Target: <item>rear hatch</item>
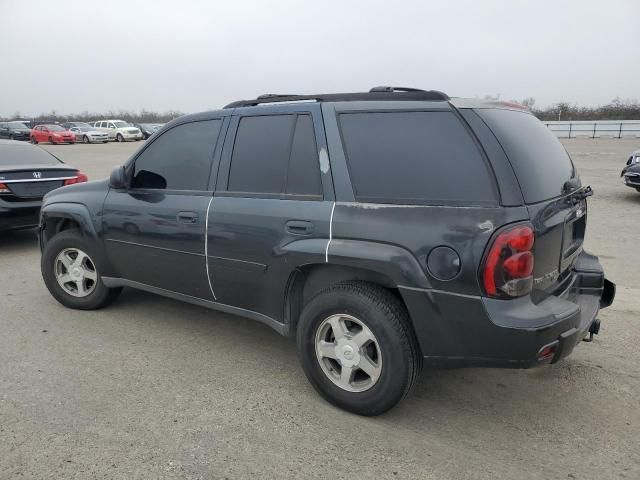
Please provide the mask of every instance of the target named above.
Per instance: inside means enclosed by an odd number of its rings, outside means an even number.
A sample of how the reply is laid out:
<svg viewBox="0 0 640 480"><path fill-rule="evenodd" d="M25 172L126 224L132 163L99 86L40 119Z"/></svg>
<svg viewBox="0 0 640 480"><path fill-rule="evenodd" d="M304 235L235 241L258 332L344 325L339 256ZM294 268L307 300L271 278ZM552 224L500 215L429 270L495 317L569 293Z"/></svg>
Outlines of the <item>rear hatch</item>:
<svg viewBox="0 0 640 480"><path fill-rule="evenodd" d="M557 294L564 290L571 278L572 266L583 248L587 211L586 198L591 192L590 188L582 186L576 170L567 152L555 136L538 120L526 111L492 108L475 110L494 133L509 159L520 185L524 200L535 232L533 286L532 296L534 301L541 300L549 295Z"/></svg>

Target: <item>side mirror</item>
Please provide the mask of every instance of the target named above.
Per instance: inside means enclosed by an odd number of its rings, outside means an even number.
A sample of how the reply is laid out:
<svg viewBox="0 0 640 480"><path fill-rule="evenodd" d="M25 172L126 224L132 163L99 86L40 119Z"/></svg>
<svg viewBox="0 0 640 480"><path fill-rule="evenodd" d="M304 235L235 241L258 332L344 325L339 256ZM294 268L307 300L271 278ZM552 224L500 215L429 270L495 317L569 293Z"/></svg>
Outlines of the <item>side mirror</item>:
<svg viewBox="0 0 640 480"><path fill-rule="evenodd" d="M110 188L117 189L124 189L127 187L126 182L125 170L124 166L116 166L112 171L110 175L109 184Z"/></svg>

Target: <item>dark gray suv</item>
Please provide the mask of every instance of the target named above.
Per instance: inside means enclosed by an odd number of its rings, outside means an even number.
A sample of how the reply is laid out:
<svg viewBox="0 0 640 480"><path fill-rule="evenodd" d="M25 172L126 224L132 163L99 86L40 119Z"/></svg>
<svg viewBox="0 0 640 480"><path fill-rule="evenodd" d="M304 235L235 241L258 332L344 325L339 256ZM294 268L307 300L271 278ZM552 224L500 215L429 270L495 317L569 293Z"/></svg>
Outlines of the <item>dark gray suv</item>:
<svg viewBox="0 0 640 480"><path fill-rule="evenodd" d="M115 298L122 287L132 287L263 322L284 335L295 335L302 366L311 383L328 401L358 414L375 415L387 411L406 395L422 365L526 368L556 362L599 328L598 311L612 303L616 287L605 278L597 257L583 251L590 188L582 186L570 158L556 138L537 119L518 105L453 98L437 91L377 87L366 93L291 96L271 95L232 103L222 110L181 117L164 126L108 180L66 187L45 196L40 225L43 279L52 295L65 306L81 309L99 309Z"/></svg>

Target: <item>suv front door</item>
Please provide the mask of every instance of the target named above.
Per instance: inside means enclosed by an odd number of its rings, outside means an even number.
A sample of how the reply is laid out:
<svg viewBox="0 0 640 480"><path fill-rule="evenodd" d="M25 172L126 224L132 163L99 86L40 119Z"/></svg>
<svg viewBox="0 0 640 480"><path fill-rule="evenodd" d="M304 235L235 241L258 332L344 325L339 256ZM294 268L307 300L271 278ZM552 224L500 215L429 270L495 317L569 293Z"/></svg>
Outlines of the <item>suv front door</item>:
<svg viewBox="0 0 640 480"><path fill-rule="evenodd" d="M281 107L262 106L246 110L232 117L222 156L216 191L209 213L208 244L208 266L213 291L218 302L265 315L282 323L287 282L299 264L325 262L326 245L329 239L330 218L334 200L321 115L318 104L289 105L285 113Z"/></svg>
<svg viewBox="0 0 640 480"><path fill-rule="evenodd" d="M119 276L131 281L211 301L212 296L208 281L204 254L207 210L212 199L211 174L218 141L223 125L223 117L175 125L147 145L126 167L129 184L128 189L108 191L103 210L103 220L105 247L109 260Z"/></svg>

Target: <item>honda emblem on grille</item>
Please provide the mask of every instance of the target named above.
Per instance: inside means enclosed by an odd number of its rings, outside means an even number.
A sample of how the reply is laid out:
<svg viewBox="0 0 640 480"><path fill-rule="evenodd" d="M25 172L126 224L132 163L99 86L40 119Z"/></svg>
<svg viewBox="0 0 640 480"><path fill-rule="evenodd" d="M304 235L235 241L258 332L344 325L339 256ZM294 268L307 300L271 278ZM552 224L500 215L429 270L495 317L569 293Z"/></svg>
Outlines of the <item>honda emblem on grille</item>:
<svg viewBox="0 0 640 480"><path fill-rule="evenodd" d="M42 175L41 172L33 172L33 177L36 179L40 179Z"/></svg>

